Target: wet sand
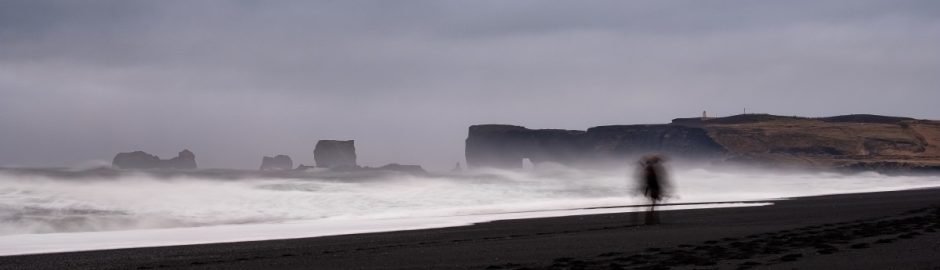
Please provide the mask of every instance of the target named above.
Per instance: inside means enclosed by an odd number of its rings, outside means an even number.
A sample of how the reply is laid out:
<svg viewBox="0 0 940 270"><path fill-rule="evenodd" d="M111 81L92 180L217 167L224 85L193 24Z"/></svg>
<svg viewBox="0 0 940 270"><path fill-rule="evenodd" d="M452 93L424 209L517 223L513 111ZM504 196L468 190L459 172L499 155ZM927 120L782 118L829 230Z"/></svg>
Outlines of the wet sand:
<svg viewBox="0 0 940 270"><path fill-rule="evenodd" d="M779 201L772 206L669 211L661 214L662 225L642 225L642 217L629 213L499 221L461 227L297 239L47 254L0 257L0 269L668 269L886 269L939 269L940 262L940 189L918 190L810 197Z"/></svg>

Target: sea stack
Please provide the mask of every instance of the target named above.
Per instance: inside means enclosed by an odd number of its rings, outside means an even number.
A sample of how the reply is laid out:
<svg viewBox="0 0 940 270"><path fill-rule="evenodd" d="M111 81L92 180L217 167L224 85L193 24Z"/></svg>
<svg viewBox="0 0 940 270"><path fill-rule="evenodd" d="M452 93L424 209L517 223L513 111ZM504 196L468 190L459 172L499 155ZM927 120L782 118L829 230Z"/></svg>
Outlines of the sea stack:
<svg viewBox="0 0 940 270"><path fill-rule="evenodd" d="M195 160L195 156L190 150L184 150L179 152L178 156L168 160L162 160L158 157L142 151L126 152L117 154L114 158L112 164L115 167L121 169L196 169L197 165Z"/></svg>
<svg viewBox="0 0 940 270"><path fill-rule="evenodd" d="M197 166L194 153L186 149L182 150L184 151L179 152L177 157L170 159L167 165L168 168L177 169L196 169Z"/></svg>
<svg viewBox="0 0 940 270"><path fill-rule="evenodd" d="M267 156L263 157L262 163L260 169L260 170L265 171L290 170L293 168L293 164L292 160L289 156L285 155L278 155L274 157L269 157Z"/></svg>
<svg viewBox="0 0 940 270"><path fill-rule="evenodd" d="M314 152L314 156L317 166L323 168L357 168L354 140L320 140L316 145Z"/></svg>

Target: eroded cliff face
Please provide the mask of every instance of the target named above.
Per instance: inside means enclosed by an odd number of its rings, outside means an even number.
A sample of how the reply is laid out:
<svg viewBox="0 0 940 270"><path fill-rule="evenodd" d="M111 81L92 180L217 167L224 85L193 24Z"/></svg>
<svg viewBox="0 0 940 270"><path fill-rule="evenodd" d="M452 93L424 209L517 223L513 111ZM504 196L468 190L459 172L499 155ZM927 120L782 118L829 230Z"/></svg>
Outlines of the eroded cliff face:
<svg viewBox="0 0 940 270"><path fill-rule="evenodd" d="M521 168L525 158L534 163L552 162L570 165L579 165L606 160L620 160L653 153L672 155L694 158L715 156L724 153L724 149L710 138L705 130L701 128L676 125L639 125L605 126L591 128L586 131L550 129L534 130L518 126L504 125L478 125L470 127L465 149L468 167Z"/></svg>
<svg viewBox="0 0 940 270"><path fill-rule="evenodd" d="M555 161L561 162L583 158L582 141L578 139L586 132L582 131L556 130L533 130L518 126L504 125L476 125L470 127L469 134L466 143L465 151L468 167L522 168L523 158L528 158L534 162L539 161Z"/></svg>
<svg viewBox="0 0 940 270"><path fill-rule="evenodd" d="M526 157L536 164L547 161L576 166L595 163L606 160L622 161L642 155L657 153L680 159L704 159L712 162L755 163L774 166L783 165L804 167L886 171L940 171L940 122L908 118L871 115L850 115L822 118L811 118L753 114L710 119L694 118L676 119L671 124L606 126L594 127L585 131L567 130L534 130L519 126L503 125L478 125L470 127L465 151L468 167L520 168Z"/></svg>
<svg viewBox="0 0 940 270"><path fill-rule="evenodd" d="M822 118L785 117L769 115L758 115L759 121L742 116L699 121L713 139L730 151L727 159L766 164L791 164L806 167L829 168L843 168L855 170L895 171L902 170L929 170L940 169L940 122L908 118L871 115L850 115Z"/></svg>

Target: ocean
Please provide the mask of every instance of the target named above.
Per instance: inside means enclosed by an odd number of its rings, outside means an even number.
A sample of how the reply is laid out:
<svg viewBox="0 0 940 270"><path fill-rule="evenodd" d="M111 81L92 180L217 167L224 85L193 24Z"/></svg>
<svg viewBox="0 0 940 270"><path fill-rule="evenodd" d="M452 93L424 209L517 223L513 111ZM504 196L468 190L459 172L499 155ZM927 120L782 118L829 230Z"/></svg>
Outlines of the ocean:
<svg viewBox="0 0 940 270"><path fill-rule="evenodd" d="M647 203L634 187L633 172L629 169L603 171L547 166L522 171L482 170L422 175L392 174L368 178L317 178L317 171L304 178L278 178L264 177L220 178L189 175L157 176L145 173L127 173L114 177L90 178L56 177L48 175L0 173L0 255L222 242L291 238L466 225L494 220L619 212L642 211L645 207L629 207ZM897 190L940 186L940 176L889 176L871 172L854 174L694 168L677 168L668 171L675 193L665 210L716 207L757 207L790 197Z"/></svg>

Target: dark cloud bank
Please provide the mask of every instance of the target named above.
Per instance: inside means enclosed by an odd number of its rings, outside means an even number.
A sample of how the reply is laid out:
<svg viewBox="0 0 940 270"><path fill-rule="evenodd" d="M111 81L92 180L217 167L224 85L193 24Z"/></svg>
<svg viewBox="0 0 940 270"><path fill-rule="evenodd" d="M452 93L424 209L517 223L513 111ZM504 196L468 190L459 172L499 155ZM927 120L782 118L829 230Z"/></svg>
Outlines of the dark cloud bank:
<svg viewBox="0 0 940 270"><path fill-rule="evenodd" d="M772 3L749 1L94 1L2 1L0 11L0 165L45 166L75 165L90 160L109 160L117 151L144 150L168 158L184 147L195 151L201 167L256 168L264 155L289 154L299 163L312 163L312 149L317 139L357 139L361 164L378 165L390 162L422 164L433 169L445 169L462 160L467 125L482 123L512 123L531 127L583 129L594 125L663 122L707 111L726 116L743 110L788 115L822 116L861 112L940 119L940 4L934 1L785 1Z"/></svg>

